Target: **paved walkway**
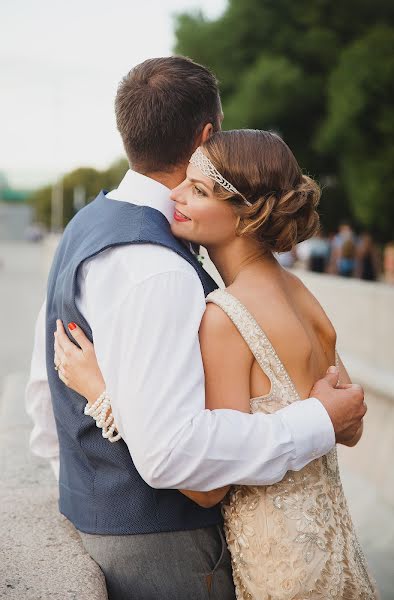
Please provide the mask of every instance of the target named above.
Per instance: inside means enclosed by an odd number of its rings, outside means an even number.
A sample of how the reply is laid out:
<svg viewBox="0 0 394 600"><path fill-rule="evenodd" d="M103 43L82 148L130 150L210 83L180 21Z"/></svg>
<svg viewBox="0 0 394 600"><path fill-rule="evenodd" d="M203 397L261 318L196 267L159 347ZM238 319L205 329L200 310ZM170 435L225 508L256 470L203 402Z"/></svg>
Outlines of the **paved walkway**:
<svg viewBox="0 0 394 600"><path fill-rule="evenodd" d="M83 551L73 528L58 514L56 504L56 488L51 471L45 462L30 456L28 449L29 422L23 411L23 390L28 372L35 318L44 295L46 268L44 247L25 244L0 244L0 302L0 329L3 334L0 347L0 466L3 480L0 493L0 597L14 600L105 600L105 593L100 575L89 558ZM394 507L383 500L376 489L368 480L348 467L342 469L342 477L355 523L363 546L380 588L382 600L394 600ZM387 463L388 477L392 477L392 465L389 457Z"/></svg>

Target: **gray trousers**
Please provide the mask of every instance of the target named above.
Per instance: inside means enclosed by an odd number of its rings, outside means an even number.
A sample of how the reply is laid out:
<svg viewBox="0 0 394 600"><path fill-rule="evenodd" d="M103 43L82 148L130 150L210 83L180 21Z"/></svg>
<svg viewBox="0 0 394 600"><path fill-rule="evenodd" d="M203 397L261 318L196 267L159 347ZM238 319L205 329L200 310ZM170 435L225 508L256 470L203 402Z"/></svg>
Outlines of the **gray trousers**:
<svg viewBox="0 0 394 600"><path fill-rule="evenodd" d="M221 526L215 526L204 529L141 535L108 536L87 534L79 532L85 549L101 568L106 580L109 600L235 600L235 593L232 578L231 561Z"/></svg>

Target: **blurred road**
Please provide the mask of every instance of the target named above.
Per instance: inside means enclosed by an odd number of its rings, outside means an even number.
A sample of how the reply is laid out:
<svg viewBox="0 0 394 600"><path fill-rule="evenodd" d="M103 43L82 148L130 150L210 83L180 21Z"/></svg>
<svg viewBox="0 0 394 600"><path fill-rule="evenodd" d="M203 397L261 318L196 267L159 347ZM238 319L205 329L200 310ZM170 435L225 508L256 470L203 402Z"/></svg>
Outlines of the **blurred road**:
<svg viewBox="0 0 394 600"><path fill-rule="evenodd" d="M0 243L0 324L2 335L0 347L0 468L2 484L0 490L0 597L9 600L43 600L51 598L66 600L107 600L104 578L100 570L83 549L78 535L71 524L58 512L57 503L58 490L54 476L46 461L33 456L29 451L28 440L31 429L31 423L24 410L24 391L30 364L35 319L44 297L46 282L47 258L53 253L44 246L24 243Z"/></svg>
<svg viewBox="0 0 394 600"><path fill-rule="evenodd" d="M0 243L0 330L2 334L2 340L0 346L0 386L5 376L18 372L27 373L29 367L35 319L44 296L46 284L46 273L44 257L44 249L41 244L15 243Z"/></svg>
<svg viewBox="0 0 394 600"><path fill-rule="evenodd" d="M0 415L7 415L8 422L27 419L23 414L23 388L28 372L31 353L35 319L44 296L45 290L48 252L44 246L24 243L0 243L0 323L2 338L0 349L0 404ZM382 600L394 600L394 507L383 501L375 487L348 468L341 470L344 484L355 524L363 547L366 553L372 570L378 582ZM44 479L49 483L52 477L49 469L42 460L39 468L46 473ZM27 439L21 441L25 447L23 453L27 457ZM387 459L387 469L393 469L389 458ZM24 458L25 464L30 462L29 458ZM5 460L12 460L12 455Z"/></svg>

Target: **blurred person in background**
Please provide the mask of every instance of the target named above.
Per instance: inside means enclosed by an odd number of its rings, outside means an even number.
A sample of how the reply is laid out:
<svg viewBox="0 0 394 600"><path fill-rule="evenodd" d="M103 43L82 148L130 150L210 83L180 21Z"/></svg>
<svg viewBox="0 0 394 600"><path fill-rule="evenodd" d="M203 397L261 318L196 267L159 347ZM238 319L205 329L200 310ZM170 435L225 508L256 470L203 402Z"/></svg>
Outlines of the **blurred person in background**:
<svg viewBox="0 0 394 600"><path fill-rule="evenodd" d="M25 240L31 242L35 243L39 242L43 240L45 235L45 227L40 223L32 223L24 230L24 236Z"/></svg>
<svg viewBox="0 0 394 600"><path fill-rule="evenodd" d="M323 231L321 227L314 237L311 238L309 246L309 256L308 267L310 271L320 273L324 273L328 265L330 257L330 242L324 236Z"/></svg>
<svg viewBox="0 0 394 600"><path fill-rule="evenodd" d="M344 277L352 277L355 269L356 253L356 237L350 224L344 221L339 227L339 231L334 237L331 244L331 255L329 272Z"/></svg>
<svg viewBox="0 0 394 600"><path fill-rule="evenodd" d="M368 281L376 281L379 275L380 269L380 265L379 252L370 233L364 231L359 237L356 248L356 265L354 275L358 278Z"/></svg>
<svg viewBox="0 0 394 600"><path fill-rule="evenodd" d="M307 269L309 264L310 254L311 240L309 239L304 241L297 244L296 249L297 262L299 263L302 268Z"/></svg>
<svg viewBox="0 0 394 600"><path fill-rule="evenodd" d="M353 277L356 263L356 245L353 239L349 238L343 242L342 246L338 249L337 268L337 274L342 277Z"/></svg>

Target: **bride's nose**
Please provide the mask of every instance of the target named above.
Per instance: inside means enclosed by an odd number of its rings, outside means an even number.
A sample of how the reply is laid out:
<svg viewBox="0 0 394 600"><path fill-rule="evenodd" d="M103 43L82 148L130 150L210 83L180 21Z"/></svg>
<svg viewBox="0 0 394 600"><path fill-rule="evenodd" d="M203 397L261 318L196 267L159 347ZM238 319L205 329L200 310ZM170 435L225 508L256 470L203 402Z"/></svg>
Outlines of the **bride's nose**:
<svg viewBox="0 0 394 600"><path fill-rule="evenodd" d="M184 194L182 189L183 187L183 183L182 183L176 187L171 191L170 195L170 199L178 203L184 203Z"/></svg>

